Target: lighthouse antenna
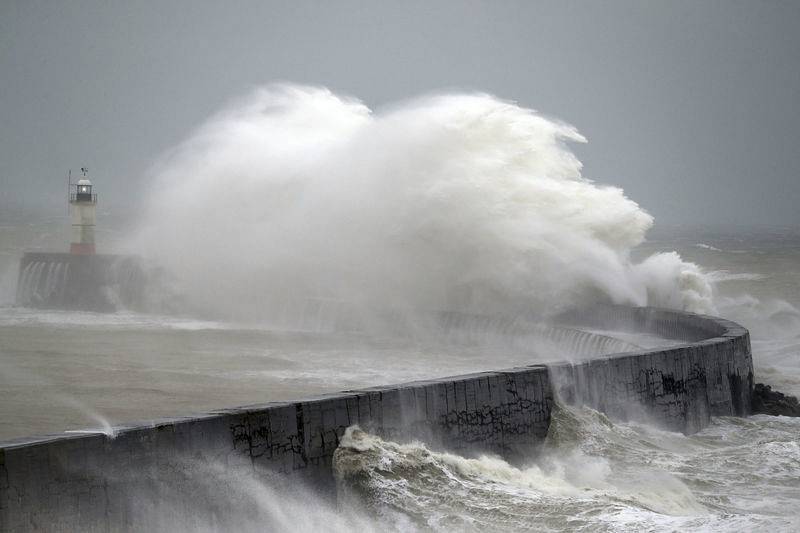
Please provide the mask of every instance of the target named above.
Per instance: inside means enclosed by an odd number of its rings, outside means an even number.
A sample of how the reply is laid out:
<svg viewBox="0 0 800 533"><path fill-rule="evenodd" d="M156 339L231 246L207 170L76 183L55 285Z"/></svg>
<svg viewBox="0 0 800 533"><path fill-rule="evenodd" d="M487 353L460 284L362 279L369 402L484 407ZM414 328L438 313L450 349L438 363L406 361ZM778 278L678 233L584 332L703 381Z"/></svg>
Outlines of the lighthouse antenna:
<svg viewBox="0 0 800 533"><path fill-rule="evenodd" d="M69 216L70 212L69 211L69 203L71 191L71 169L69 169L68 172L68 176L67 197L67 201L68 199L67 206L67 215Z"/></svg>

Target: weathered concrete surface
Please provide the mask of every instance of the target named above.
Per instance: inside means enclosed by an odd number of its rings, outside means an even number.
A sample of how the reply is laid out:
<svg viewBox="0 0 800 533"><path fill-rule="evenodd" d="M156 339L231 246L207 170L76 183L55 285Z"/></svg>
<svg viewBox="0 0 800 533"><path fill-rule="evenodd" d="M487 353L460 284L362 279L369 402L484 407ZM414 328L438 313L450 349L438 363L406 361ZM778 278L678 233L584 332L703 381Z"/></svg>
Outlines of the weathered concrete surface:
<svg viewBox="0 0 800 533"><path fill-rule="evenodd" d="M652 308L605 307L597 310L589 309L565 318L588 326L650 333L669 338L694 341L684 345L629 354L612 354L576 364L556 363L550 365L551 383L559 397L568 402L584 404L621 419L637 418L652 421L672 430L693 433L708 425L711 416L745 416L750 414L753 385L753 371L749 332L737 324L723 319Z"/></svg>
<svg viewBox="0 0 800 533"><path fill-rule="evenodd" d="M298 402L260 405L127 427L112 439L102 435L73 435L8 442L0 445L0 531L111 531L137 529L136 495L166 496L186 474L184 465L220 465L227 471L279 475L333 489L331 458L346 427L355 424L390 439L420 438L430 444L467 454L488 450L512 460L531 454L546 435L556 394L567 401L584 402L617 417L644 417L688 433L706 426L711 415L748 414L752 387L752 365L748 332L729 321L655 309L606 308L570 316L571 321L597 327L631 328L694 341L676 348L612 355L576 364L540 365L340 393Z"/></svg>

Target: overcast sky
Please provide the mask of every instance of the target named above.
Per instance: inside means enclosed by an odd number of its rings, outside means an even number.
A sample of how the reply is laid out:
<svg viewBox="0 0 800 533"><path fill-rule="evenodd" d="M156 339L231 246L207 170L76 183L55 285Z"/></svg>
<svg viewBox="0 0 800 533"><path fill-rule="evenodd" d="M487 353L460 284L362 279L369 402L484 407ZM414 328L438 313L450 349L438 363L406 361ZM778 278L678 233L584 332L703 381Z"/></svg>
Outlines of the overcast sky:
<svg viewBox="0 0 800 533"><path fill-rule="evenodd" d="M276 2L258 1L50 2L0 0L0 210L19 206L62 215L66 169L88 166L106 208L121 209L139 197L148 165L221 106L259 84L282 80L323 85L359 98L374 109L397 100L444 88L486 91L574 124L590 141L576 148L588 178L619 186L663 223L740 224L800 224L800 3L796 1L590 1L566 2L452 1Z"/></svg>

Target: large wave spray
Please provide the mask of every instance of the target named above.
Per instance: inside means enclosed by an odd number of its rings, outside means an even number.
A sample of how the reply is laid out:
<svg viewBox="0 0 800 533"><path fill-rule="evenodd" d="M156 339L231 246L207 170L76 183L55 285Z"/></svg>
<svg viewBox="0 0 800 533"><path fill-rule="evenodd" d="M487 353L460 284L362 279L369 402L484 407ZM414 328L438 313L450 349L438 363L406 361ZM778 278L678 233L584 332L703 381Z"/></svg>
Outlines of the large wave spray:
<svg viewBox="0 0 800 533"><path fill-rule="evenodd" d="M585 407L557 406L553 411L547 438L535 457L522 465L513 465L497 457L482 455L468 457L431 448L419 442L393 442L352 427L346 430L333 457L333 469L338 485L338 500L349 505L358 504L369 513L379 516L385 530L460 531L736 531L753 530L796 531L798 519L791 510L800 490L796 482L800 453L796 440L799 419L783 417L720 418L702 432L692 436L664 431L646 425L614 422L602 414ZM761 496L771 488L775 498Z"/></svg>
<svg viewBox="0 0 800 533"><path fill-rule="evenodd" d="M553 311L599 299L619 303L666 306L704 312L713 311L712 288L699 269L674 254L658 254L638 264L631 261L628 252L642 241L654 220L618 188L595 184L581 176L581 164L566 144L585 141L575 128L487 94L443 94L423 97L374 113L358 100L340 97L323 88L274 84L258 90L217 115L155 167L154 195L134 247L145 251L176 275L192 306L236 316L268 317L278 302L299 298L344 300L355 305L490 312Z"/></svg>

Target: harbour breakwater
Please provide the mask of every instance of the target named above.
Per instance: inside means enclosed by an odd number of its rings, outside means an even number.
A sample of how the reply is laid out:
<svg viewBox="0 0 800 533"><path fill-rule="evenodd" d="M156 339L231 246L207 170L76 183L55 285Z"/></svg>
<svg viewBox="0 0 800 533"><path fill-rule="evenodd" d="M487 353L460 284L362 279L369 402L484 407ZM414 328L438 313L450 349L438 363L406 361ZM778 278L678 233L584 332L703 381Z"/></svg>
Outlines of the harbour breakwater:
<svg viewBox="0 0 800 533"><path fill-rule="evenodd" d="M562 316L561 323L591 328L629 330L680 340L682 344L668 348L611 354L575 362L556 362L433 380L347 391L300 401L249 406L116 428L115 434L69 434L0 443L0 528L4 531L59 530L111 531L136 528L137 501L131 494L147 494L156 499L180 485L185 492L185 505L197 503L189 465L215 464L235 476L237 472L308 484L322 490L334 490L331 459L346 428L356 424L389 440L421 439L431 447L452 450L466 455L490 451L514 462L531 456L547 434L551 416L559 401L585 404L615 417L644 419L669 429L691 433L704 428L712 416L749 414L753 384L752 361L748 331L727 320L651 308L603 307ZM176 485L176 478L190 482Z"/></svg>
<svg viewBox="0 0 800 533"><path fill-rule="evenodd" d="M103 254L80 255L76 254L47 252L27 252L20 261L18 281L15 301L17 305L42 308L83 310L102 312L114 311L120 307L135 308L140 305L145 283L145 274L140 260L134 256Z"/></svg>

